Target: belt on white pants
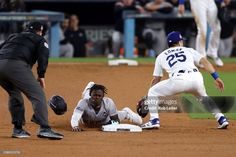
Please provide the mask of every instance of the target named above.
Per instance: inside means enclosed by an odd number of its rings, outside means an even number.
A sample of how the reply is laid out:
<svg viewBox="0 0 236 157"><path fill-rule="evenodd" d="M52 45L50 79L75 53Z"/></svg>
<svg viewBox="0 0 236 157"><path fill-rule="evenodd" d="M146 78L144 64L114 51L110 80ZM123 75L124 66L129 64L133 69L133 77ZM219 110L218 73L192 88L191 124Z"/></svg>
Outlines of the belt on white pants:
<svg viewBox="0 0 236 157"><path fill-rule="evenodd" d="M174 73L173 72L171 76L172 76L173 78L174 74L179 73L180 74L187 73L198 72L198 69L195 68L191 70L179 70L178 72ZM178 75L177 74L177 76L178 76Z"/></svg>

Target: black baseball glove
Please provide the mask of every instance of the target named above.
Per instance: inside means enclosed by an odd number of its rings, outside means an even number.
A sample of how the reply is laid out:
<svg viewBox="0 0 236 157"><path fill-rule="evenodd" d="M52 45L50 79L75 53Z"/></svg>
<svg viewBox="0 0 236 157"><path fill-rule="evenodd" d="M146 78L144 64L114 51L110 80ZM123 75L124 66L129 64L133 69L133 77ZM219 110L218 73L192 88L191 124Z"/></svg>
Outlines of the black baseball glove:
<svg viewBox="0 0 236 157"><path fill-rule="evenodd" d="M149 112L148 106L149 105L145 104L145 100L148 98L146 96L144 97L140 100L138 102L136 107L137 111L137 112L142 118L146 117Z"/></svg>

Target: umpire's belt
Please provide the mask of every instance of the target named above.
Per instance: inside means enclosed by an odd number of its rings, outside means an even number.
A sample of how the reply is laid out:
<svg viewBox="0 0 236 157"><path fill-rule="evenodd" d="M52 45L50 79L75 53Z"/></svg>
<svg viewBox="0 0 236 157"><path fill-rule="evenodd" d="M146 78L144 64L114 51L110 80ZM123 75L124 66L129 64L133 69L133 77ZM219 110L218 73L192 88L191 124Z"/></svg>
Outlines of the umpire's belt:
<svg viewBox="0 0 236 157"><path fill-rule="evenodd" d="M177 72L176 73L181 73L179 74L185 73L198 72L198 69L195 68L191 70L180 70ZM173 73L172 72L172 77L173 77L175 73ZM177 76L178 76L178 75L177 74Z"/></svg>

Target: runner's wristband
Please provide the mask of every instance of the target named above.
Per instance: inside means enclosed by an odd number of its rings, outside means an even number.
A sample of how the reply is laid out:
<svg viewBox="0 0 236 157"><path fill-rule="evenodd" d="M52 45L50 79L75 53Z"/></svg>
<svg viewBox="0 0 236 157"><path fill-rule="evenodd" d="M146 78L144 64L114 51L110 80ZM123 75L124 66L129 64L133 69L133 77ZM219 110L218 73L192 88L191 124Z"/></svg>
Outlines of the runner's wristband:
<svg viewBox="0 0 236 157"><path fill-rule="evenodd" d="M218 77L219 79L219 76L217 72L213 72L212 74L211 72L211 76L216 80Z"/></svg>

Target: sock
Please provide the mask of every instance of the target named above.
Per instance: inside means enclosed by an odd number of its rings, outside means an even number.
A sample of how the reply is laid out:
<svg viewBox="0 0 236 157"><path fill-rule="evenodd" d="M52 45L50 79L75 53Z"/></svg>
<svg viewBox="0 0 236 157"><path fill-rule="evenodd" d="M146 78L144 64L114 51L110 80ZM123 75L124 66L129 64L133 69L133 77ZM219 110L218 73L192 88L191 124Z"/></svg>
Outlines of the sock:
<svg viewBox="0 0 236 157"><path fill-rule="evenodd" d="M20 125L14 124L14 128L18 129L22 129L22 125Z"/></svg>
<svg viewBox="0 0 236 157"><path fill-rule="evenodd" d="M213 114L218 122L219 118L220 120L220 117L225 116L221 113L213 113Z"/></svg>
<svg viewBox="0 0 236 157"><path fill-rule="evenodd" d="M156 118L160 119L159 118L159 114L157 113L150 113L150 120L152 120Z"/></svg>

